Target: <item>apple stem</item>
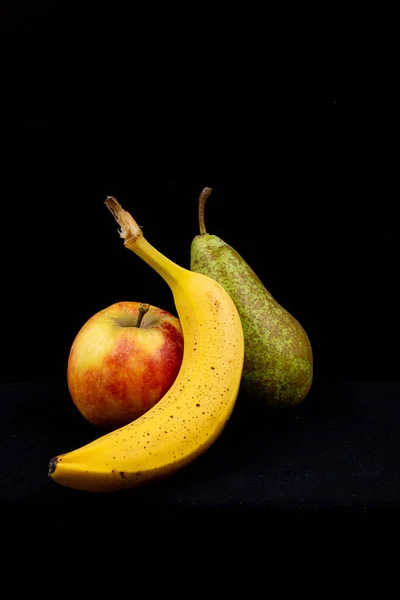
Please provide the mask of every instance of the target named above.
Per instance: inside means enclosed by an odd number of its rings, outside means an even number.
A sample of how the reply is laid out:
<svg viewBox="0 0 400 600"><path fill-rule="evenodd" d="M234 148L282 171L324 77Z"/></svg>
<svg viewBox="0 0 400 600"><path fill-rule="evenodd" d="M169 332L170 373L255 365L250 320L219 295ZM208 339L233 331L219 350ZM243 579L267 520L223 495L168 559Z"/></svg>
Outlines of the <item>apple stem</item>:
<svg viewBox="0 0 400 600"><path fill-rule="evenodd" d="M198 214L199 222L200 234L203 235L207 233L206 231L204 217L204 209L205 203L207 199L210 195L213 188L205 187L200 194L198 204Z"/></svg>
<svg viewBox="0 0 400 600"><path fill-rule="evenodd" d="M136 325L134 326L139 327L140 327L143 317L148 311L150 306L148 305L150 304L142 304L144 303L140 304L138 311L138 315Z"/></svg>

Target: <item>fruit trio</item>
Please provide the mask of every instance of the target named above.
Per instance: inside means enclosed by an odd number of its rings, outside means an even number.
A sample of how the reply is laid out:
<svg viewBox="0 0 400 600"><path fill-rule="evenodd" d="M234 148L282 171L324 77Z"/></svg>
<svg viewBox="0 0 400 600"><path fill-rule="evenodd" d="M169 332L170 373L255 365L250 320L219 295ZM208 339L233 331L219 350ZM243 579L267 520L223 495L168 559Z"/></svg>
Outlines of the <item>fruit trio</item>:
<svg viewBox="0 0 400 600"><path fill-rule="evenodd" d="M172 386L156 405L134 421L78 449L52 458L49 465L49 476L62 485L86 491L113 491L134 487L172 475L207 450L220 435L232 412L241 386L253 396L271 406L290 406L300 403L309 391L312 381L312 350L307 334L298 322L274 300L253 271L234 249L217 237L207 233L204 224L204 203L212 190L205 188L199 198L200 234L192 241L190 270L175 264L149 243L133 218L112 196L105 201L118 223L125 246L145 261L164 279L171 289L184 337L184 352L180 370Z"/></svg>

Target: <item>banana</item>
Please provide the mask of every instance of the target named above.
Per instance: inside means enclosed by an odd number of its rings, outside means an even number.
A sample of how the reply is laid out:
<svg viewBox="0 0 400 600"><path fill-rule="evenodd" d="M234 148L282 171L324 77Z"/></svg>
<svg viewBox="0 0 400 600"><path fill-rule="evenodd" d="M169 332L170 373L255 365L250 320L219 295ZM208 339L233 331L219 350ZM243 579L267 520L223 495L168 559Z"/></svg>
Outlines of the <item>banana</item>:
<svg viewBox="0 0 400 600"><path fill-rule="evenodd" d="M148 242L133 217L111 196L105 202L121 228L119 232L126 247L138 255L161 275L171 289L184 336L184 354L180 370L171 388L155 406L130 424L111 432L76 450L51 458L49 465L49 476L59 484L86 491L114 491L137 486L172 475L206 451L220 435L234 408L242 375L244 355L244 342L242 326L236 307L228 294L219 283L207 276L189 271L168 259Z"/></svg>

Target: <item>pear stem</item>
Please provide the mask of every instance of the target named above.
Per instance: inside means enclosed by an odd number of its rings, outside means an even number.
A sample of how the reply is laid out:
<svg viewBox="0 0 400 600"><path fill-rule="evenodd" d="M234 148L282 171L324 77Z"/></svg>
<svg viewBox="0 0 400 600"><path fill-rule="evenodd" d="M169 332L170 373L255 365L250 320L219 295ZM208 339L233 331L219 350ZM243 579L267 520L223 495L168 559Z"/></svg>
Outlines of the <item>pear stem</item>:
<svg viewBox="0 0 400 600"><path fill-rule="evenodd" d="M207 199L210 195L213 188L205 187L200 194L198 204L198 216L199 222L200 234L203 235L207 233L206 231L204 217L204 209L205 203Z"/></svg>
<svg viewBox="0 0 400 600"><path fill-rule="evenodd" d="M142 304L144 303L140 304L138 311L138 315L136 325L134 326L139 327L140 327L143 317L148 311L149 309L149 304Z"/></svg>

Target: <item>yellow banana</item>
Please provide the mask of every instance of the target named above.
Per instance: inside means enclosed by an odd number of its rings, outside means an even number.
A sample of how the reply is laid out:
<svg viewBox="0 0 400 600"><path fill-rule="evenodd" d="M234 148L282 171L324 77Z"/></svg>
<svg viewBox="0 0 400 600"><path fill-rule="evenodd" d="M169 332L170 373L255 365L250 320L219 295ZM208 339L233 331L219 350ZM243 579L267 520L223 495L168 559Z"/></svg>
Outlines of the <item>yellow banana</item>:
<svg viewBox="0 0 400 600"><path fill-rule="evenodd" d="M113 197L107 197L106 202L121 228L120 233L126 247L134 252L158 272L171 288L184 336L184 353L180 371L173 385L162 399L146 413L131 423L108 434L76 450L54 457L49 463L49 474L56 482L73 488L90 491L112 491L136 486L171 475L191 462L209 448L221 433L235 405L242 374L244 355L244 341L241 321L233 301L220 284L207 276L189 271L171 261L147 242L133 217Z"/></svg>

